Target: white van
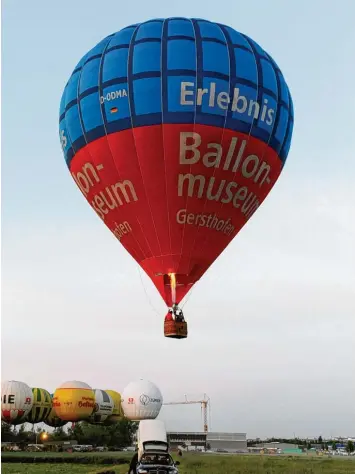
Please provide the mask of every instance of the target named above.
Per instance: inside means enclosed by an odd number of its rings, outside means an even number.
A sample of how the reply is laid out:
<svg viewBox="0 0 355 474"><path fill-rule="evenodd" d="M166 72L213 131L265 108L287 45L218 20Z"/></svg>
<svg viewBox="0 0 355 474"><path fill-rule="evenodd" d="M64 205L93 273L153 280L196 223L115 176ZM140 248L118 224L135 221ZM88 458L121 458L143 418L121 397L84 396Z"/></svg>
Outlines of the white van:
<svg viewBox="0 0 355 474"><path fill-rule="evenodd" d="M176 466L180 464L177 460L175 463L168 451L168 446L167 435L164 422L160 420L142 420L139 424L137 440L138 442L138 452L132 460L129 472L129 474L148 474L152 473L157 474L178 474L178 470Z"/></svg>

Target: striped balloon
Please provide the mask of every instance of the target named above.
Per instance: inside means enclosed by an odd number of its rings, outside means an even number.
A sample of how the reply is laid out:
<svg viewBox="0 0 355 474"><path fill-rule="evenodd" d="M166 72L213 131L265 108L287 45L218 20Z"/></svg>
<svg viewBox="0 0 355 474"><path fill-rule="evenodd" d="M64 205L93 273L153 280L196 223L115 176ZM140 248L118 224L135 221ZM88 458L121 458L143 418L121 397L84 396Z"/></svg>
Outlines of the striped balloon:
<svg viewBox="0 0 355 474"><path fill-rule="evenodd" d="M32 388L33 396L33 405L31 410L27 417L26 421L33 424L43 422L47 418L50 413L52 409L52 402L51 397L49 392L44 389L40 388Z"/></svg>

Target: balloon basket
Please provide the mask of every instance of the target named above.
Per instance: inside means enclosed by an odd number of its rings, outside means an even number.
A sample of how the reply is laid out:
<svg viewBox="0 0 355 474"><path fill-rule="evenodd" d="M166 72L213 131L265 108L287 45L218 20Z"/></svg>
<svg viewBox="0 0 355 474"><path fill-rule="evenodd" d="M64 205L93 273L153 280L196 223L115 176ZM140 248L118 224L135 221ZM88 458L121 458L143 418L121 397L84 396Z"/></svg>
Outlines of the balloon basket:
<svg viewBox="0 0 355 474"><path fill-rule="evenodd" d="M188 332L187 328L187 324L184 320L184 322L178 322L173 320L169 320L164 322L164 336L170 338L180 339L187 338Z"/></svg>

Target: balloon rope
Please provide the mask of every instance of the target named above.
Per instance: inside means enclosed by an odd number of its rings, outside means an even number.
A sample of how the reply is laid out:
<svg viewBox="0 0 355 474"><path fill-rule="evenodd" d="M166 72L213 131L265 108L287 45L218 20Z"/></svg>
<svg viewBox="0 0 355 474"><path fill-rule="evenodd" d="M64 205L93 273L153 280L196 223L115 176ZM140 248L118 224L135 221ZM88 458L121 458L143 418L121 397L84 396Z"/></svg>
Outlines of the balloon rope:
<svg viewBox="0 0 355 474"><path fill-rule="evenodd" d="M141 268L137 264L138 272L140 277L141 283L143 287L146 297L150 305L154 312L160 316L162 314L160 313L159 313L151 301L151 300L148 294L142 278L141 272Z"/></svg>
<svg viewBox="0 0 355 474"><path fill-rule="evenodd" d="M181 309L183 309L185 305L186 305L190 298L193 291L194 291L195 287L195 284L190 290L187 295L185 300L181 306L180 305Z"/></svg>

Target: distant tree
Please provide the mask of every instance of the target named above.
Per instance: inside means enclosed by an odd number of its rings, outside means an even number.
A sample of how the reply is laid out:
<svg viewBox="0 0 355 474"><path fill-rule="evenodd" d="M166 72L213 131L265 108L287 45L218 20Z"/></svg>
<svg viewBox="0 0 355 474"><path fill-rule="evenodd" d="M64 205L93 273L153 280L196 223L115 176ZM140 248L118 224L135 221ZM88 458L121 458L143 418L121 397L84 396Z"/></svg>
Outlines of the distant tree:
<svg viewBox="0 0 355 474"><path fill-rule="evenodd" d="M51 434L51 438L56 441L64 441L68 439L68 434L64 429L62 426L54 429L53 433Z"/></svg>
<svg viewBox="0 0 355 474"><path fill-rule="evenodd" d="M310 442L308 442L307 445L307 450L310 450L312 447Z"/></svg>
<svg viewBox="0 0 355 474"><path fill-rule="evenodd" d="M323 441L323 440L322 436L319 436L318 438L318 442L320 445Z"/></svg>
<svg viewBox="0 0 355 474"><path fill-rule="evenodd" d="M23 438L25 437L26 433L25 428L25 424L21 424L18 432L18 437Z"/></svg>
<svg viewBox="0 0 355 474"><path fill-rule="evenodd" d="M337 448L336 443L334 440L332 443L332 449L334 452Z"/></svg>
<svg viewBox="0 0 355 474"><path fill-rule="evenodd" d="M28 430L26 426L26 424L21 424L16 437L16 442L20 443L21 445L30 443L34 442L35 438L35 436L32 430Z"/></svg>
<svg viewBox="0 0 355 474"><path fill-rule="evenodd" d="M2 422L1 425L1 440L4 442L12 442L16 441L16 437L17 437L13 430L11 425L5 422Z"/></svg>
<svg viewBox="0 0 355 474"><path fill-rule="evenodd" d="M91 444L95 446L100 446L104 445L109 446L124 447L132 445L134 435L137 429L137 424L124 418L114 425L106 426L104 425L90 424L84 421L76 424L74 428L68 430L68 439L75 439L80 444Z"/></svg>
<svg viewBox="0 0 355 474"><path fill-rule="evenodd" d="M124 418L117 423L108 427L108 431L111 435L110 444L112 446L124 447L129 446L132 444L134 436L136 432L138 427L137 423L132 422L125 418Z"/></svg>
<svg viewBox="0 0 355 474"><path fill-rule="evenodd" d="M355 449L354 442L350 440L347 443L347 447L346 449L348 453L353 453Z"/></svg>

